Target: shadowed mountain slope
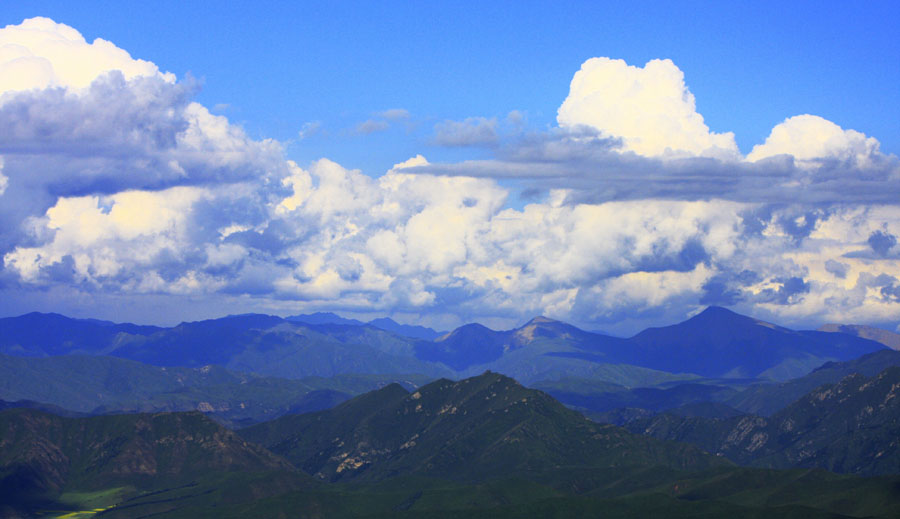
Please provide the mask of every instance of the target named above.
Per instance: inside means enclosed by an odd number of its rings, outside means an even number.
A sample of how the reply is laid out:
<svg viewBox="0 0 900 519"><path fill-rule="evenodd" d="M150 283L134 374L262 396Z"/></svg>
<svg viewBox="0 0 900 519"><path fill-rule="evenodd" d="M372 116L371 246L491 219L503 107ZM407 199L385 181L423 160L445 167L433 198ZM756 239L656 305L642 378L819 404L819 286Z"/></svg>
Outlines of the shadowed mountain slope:
<svg viewBox="0 0 900 519"><path fill-rule="evenodd" d="M634 364L675 372L688 372L710 377L722 376L741 377L768 377L782 380L803 375L828 360L849 360L883 348L882 344L848 335L809 331L795 331L738 314L723 308L711 307L686 321L672 326L647 329L628 340L633 344Z"/></svg>
<svg viewBox="0 0 900 519"><path fill-rule="evenodd" d="M849 375L836 384L821 386L769 418L747 415L725 419L711 419L695 417L679 417L669 414L634 420L626 425L629 430L662 439L688 442L742 464L775 468L802 467L818 467L837 472L865 475L900 474L900 367L890 367L871 379L858 374Z"/></svg>
<svg viewBox="0 0 900 519"><path fill-rule="evenodd" d="M75 319L57 314L35 312L16 317L0 318L0 353L24 356L40 357L75 353L102 354L108 353L116 348L119 340L130 335L139 336L149 335L163 329L155 326L141 326L127 323L119 324L91 319Z"/></svg>
<svg viewBox="0 0 900 519"><path fill-rule="evenodd" d="M195 368L153 366L125 359L101 356L71 355L43 358L29 358L0 355L0 398L7 400L32 400L84 413L185 411L200 410L229 426L248 425L273 418L289 412L310 412L328 408L354 396L398 380L411 389L433 379L428 377L412 375L342 375L327 378L311 377L296 380L266 377L231 371L218 366Z"/></svg>
<svg viewBox="0 0 900 519"><path fill-rule="evenodd" d="M745 412L764 416L768 416L784 408L807 393L822 385L835 383L847 376L856 373L866 376L875 376L888 366L900 366L900 352L887 349L882 349L852 360L840 362L828 362L804 376L781 383L754 385L725 400L727 404Z"/></svg>
<svg viewBox="0 0 900 519"><path fill-rule="evenodd" d="M409 341L375 328L325 324L320 327L288 322L276 317L266 316L241 316L198 322L186 323L123 344L110 354L155 365L199 367L210 364L220 365L236 370L286 378L300 378L306 376L330 376L343 373L420 373L432 375L447 374L448 370L441 366L427 363L403 354L402 349L411 350Z"/></svg>

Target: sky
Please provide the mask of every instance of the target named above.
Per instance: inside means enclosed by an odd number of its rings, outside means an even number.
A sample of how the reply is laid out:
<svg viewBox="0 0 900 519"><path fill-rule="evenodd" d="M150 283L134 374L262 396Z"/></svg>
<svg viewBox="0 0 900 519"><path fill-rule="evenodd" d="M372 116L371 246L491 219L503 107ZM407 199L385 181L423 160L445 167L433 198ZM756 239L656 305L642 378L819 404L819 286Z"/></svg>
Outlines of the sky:
<svg viewBox="0 0 900 519"><path fill-rule="evenodd" d="M508 329L538 314L621 335L681 320L713 304L788 325L812 328L826 322L869 323L894 329L900 321L900 35L900 6L895 2L647 2L639 3L465 2L221 2L29 2L0 6L0 316L47 310L80 317L164 324L244 312L286 315L325 310L363 319L383 316L445 330L472 321Z"/></svg>

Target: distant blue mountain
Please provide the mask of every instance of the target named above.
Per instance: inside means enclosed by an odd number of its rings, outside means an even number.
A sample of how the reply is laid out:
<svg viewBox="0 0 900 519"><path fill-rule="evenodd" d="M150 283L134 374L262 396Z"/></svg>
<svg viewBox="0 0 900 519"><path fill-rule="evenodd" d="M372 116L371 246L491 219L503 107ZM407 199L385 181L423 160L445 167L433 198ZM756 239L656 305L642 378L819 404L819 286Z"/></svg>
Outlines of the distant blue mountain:
<svg viewBox="0 0 900 519"><path fill-rule="evenodd" d="M630 359L622 359L642 366L676 372L689 372L710 377L763 377L782 380L801 376L828 361L846 361L885 348L882 344L847 334L810 331L796 331L742 315L721 307L710 307L699 314L683 322L670 326L646 329L628 340L631 344Z"/></svg>
<svg viewBox="0 0 900 519"><path fill-rule="evenodd" d="M368 324L386 331L392 332L403 336L425 340L432 341L445 334L447 332L439 332L426 327L415 325L406 325L398 323L389 318L378 318L368 322Z"/></svg>
<svg viewBox="0 0 900 519"><path fill-rule="evenodd" d="M565 323L541 317L536 318L520 328L506 331L495 331L476 324L465 325L434 341L416 345L416 354L420 359L441 362L458 371L466 369L468 373L488 369L529 381L541 378L554 379L563 376L594 376L586 366L627 364L672 373L689 373L706 377L751 378L760 377L781 380L802 376L826 362L850 360L886 347L882 344L848 334L811 331L796 331L735 313L725 308L710 307L694 317L675 325L647 329L628 339L587 332ZM574 374L575 368L588 374Z"/></svg>
<svg viewBox="0 0 900 519"><path fill-rule="evenodd" d="M40 357L75 353L102 354L111 351L115 346L115 341L120 334L146 336L163 329L153 326L142 326L128 323L120 324L90 319L74 319L59 314L34 312L16 317L0 318L0 353L15 355Z"/></svg>
<svg viewBox="0 0 900 519"><path fill-rule="evenodd" d="M303 314L285 317L285 320L290 321L314 325L329 324L337 324L344 325L361 326L367 324L361 321L353 319L347 319L330 312L317 312L312 314Z"/></svg>
<svg viewBox="0 0 900 519"><path fill-rule="evenodd" d="M314 325L333 324L356 326L362 326L367 325L371 326L406 337L431 341L439 337L444 334L427 327L401 324L387 317L375 319L367 323L354 319L348 319L330 312L318 312L311 314L304 314L291 316L284 318L289 321Z"/></svg>
<svg viewBox="0 0 900 519"><path fill-rule="evenodd" d="M0 320L0 354L40 357L77 353L117 356L161 366L201 366L212 364L279 377L330 376L339 373L406 373L474 375L488 369L515 377L527 383L571 377L604 380L631 387L670 378L672 373L683 379L696 375L707 377L788 379L802 376L826 362L850 360L886 347L874 341L843 333L792 330L713 306L690 319L670 326L648 329L628 339L588 332L559 321L538 316L515 330L495 331L473 322L443 335L424 327L401 325L387 318L365 323L326 312L282 318L263 314L245 314L185 323L169 328L70 318L56 314L34 313Z"/></svg>
<svg viewBox="0 0 900 519"><path fill-rule="evenodd" d="M509 333L495 331L477 323L471 323L460 327L434 341L417 345L416 356L423 360L443 363L458 371L473 365L481 365L500 359L503 355Z"/></svg>

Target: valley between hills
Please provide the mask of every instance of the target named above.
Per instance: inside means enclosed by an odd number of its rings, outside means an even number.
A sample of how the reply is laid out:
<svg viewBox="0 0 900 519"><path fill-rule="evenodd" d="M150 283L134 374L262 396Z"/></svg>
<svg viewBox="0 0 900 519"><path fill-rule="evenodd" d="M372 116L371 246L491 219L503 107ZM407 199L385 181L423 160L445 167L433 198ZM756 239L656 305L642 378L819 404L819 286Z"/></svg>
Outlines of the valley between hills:
<svg viewBox="0 0 900 519"><path fill-rule="evenodd" d="M541 316L514 330L498 331L473 323L445 333L382 319L366 323L325 313L285 317L251 314L159 327L35 313L0 319L0 517L767 517L900 517L900 355L896 333L859 326L827 325L818 330L794 330L712 306L684 322L645 330L627 339L587 331Z"/></svg>

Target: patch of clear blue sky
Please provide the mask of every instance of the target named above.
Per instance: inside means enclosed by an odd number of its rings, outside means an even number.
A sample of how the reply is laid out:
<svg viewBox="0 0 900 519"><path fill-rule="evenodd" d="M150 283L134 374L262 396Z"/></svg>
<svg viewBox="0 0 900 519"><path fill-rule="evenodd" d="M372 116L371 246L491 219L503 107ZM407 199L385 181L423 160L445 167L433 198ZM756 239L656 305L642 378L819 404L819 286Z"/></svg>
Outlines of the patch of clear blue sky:
<svg viewBox="0 0 900 519"><path fill-rule="evenodd" d="M477 116L501 118L514 109L526 114L530 127L540 129L555 125L556 110L567 94L571 77L585 59L596 56L619 57L636 66L655 58L670 58L682 69L702 115L714 131L734 131L742 152L763 141L773 126L791 115L812 113L880 139L884 152L900 153L900 7L899 1L549 2L341 2L32 1L0 2L0 26L41 14L75 27L89 40L103 38L182 77L189 72L203 82L197 99L207 106L228 105L222 112L256 138L269 137L288 143L288 155L302 164L324 156L377 177L393 164L421 152L433 161L483 157L484 151L441 149L430 142L435 122ZM382 133L355 135L350 129L379 111L400 107L411 111L413 126L397 125ZM310 121L321 121L324 133L299 141L297 132Z"/></svg>

